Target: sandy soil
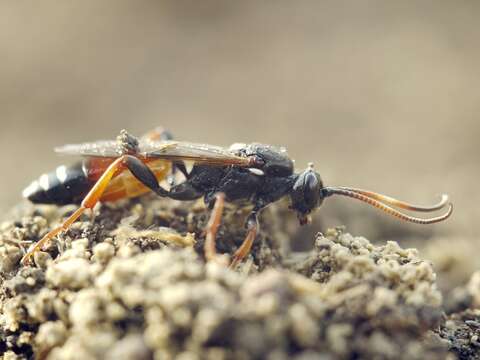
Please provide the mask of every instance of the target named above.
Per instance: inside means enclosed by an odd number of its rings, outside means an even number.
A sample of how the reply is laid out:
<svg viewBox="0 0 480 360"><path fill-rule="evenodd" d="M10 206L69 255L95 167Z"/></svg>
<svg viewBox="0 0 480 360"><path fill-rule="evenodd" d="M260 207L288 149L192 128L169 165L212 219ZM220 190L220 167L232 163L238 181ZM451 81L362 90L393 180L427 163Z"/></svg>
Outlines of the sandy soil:
<svg viewBox="0 0 480 360"><path fill-rule="evenodd" d="M376 247L363 237L354 237L340 227L315 236L313 249L307 252L291 252L285 245L285 237L302 236L288 233L287 224L294 220L282 205L274 206L262 215L263 232L258 238L251 255L235 269L231 270L216 262L204 264L202 247L208 212L202 203L178 203L148 196L114 206L102 206L93 223L86 217L42 252L36 254L34 266L20 266L19 261L25 248L62 217L71 212L72 207L59 208L44 206L18 209L18 217L2 224L0 238L0 257L2 283L0 290L0 348L4 353L4 359L30 358L69 359L79 358L198 359L287 359L340 358L433 359L476 354L476 328L480 314L474 310L480 303L480 276L474 274L468 285L448 301L443 301L431 262L422 259L416 249L404 249L392 240ZM247 213L241 209L228 207L219 234L217 250L227 256L241 243L244 232L242 221ZM451 314L447 320L444 304L448 304Z"/></svg>

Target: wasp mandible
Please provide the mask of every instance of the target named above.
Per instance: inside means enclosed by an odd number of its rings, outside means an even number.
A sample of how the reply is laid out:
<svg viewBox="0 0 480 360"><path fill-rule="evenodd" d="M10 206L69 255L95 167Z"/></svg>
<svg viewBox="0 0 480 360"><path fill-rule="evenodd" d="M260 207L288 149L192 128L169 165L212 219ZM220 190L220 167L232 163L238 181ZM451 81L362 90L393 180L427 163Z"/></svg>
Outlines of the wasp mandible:
<svg viewBox="0 0 480 360"><path fill-rule="evenodd" d="M67 229L88 209L92 210L97 203L135 197L151 191L163 197L185 201L195 200L202 197L212 212L206 229L205 254L207 261L216 258L215 237L221 221L224 202L246 201L252 204L253 208L246 220L247 233L244 241L234 254L230 265L235 266L249 253L259 228L258 217L263 208L289 195L291 203L290 208L296 212L301 225L308 224L310 214L322 204L325 199L333 195L346 196L366 203L402 220L419 224L430 224L446 220L454 209L445 194L437 204L430 206L417 206L375 192L347 187L324 186L320 176L310 163L304 171L295 172L293 162L284 149L258 143L233 145L229 148L178 141L174 141L168 132L158 128L139 139L122 130L116 140L63 146L55 149L58 153L83 156L83 161L70 167L60 166L53 172L43 175L24 190L23 195L33 203L53 204L62 205L80 202L80 207L58 227L53 229L29 249L21 261L25 265L35 252L42 248L49 240ZM446 212L438 217L421 218L408 215L397 209L403 209L418 212L433 212L448 206ZM174 175L178 170L186 179L177 185ZM159 184L167 178L170 184L168 189ZM186 162L193 163L191 170L187 170Z"/></svg>

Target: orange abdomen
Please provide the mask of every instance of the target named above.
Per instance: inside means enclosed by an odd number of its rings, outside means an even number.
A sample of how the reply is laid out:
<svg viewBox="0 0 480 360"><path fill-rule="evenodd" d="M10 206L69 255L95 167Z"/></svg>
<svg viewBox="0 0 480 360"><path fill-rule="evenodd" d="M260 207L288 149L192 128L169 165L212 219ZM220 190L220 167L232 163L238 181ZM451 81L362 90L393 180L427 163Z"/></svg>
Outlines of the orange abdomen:
<svg viewBox="0 0 480 360"><path fill-rule="evenodd" d="M126 169L125 169L113 178L100 199L103 202L110 202L126 198L130 198L139 196L150 191L151 190L141 183ZM97 181L106 169L115 159L113 158L92 158L87 160L86 167L88 170L88 177L91 182ZM160 182L166 178L171 171L171 162L159 159L152 159L145 162L155 175L158 181Z"/></svg>

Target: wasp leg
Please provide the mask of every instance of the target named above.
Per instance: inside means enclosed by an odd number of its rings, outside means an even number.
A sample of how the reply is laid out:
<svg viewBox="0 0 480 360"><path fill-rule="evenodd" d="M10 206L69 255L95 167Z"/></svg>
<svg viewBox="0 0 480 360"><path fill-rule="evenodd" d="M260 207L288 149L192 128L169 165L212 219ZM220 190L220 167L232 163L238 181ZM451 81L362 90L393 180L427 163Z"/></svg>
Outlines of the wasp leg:
<svg viewBox="0 0 480 360"><path fill-rule="evenodd" d="M156 177L149 167L139 159L133 156L127 156L125 160L125 164L138 181L160 196L167 197L177 200L193 200L202 196L202 193L197 190L187 181L173 187L168 191L160 186Z"/></svg>
<svg viewBox="0 0 480 360"><path fill-rule="evenodd" d="M155 175L148 166L139 159L133 156L127 155L125 158L124 162L126 166L133 175L139 181L144 185L157 194L163 197L168 196L169 192L160 186L157 179Z"/></svg>
<svg viewBox="0 0 480 360"><path fill-rule="evenodd" d="M204 194L194 187L189 181L186 181L173 187L169 191L167 196L172 199L176 200L185 201L194 200L199 198Z"/></svg>
<svg viewBox="0 0 480 360"><path fill-rule="evenodd" d="M111 179L117 175L122 169L128 156L123 156L118 158L108 167L83 200L80 207L58 227L49 232L28 250L21 260L22 265L27 264L35 252L39 251L47 242L58 234L67 230L82 214L86 209L93 209L98 202L108 185Z"/></svg>
<svg viewBox="0 0 480 360"><path fill-rule="evenodd" d="M216 236L222 217L225 199L225 193L217 193L216 197L212 212L208 223L206 229L206 237L204 245L204 251L205 257L207 261L212 261L217 259L216 244Z"/></svg>
<svg viewBox="0 0 480 360"><path fill-rule="evenodd" d="M158 195L164 197L168 197L175 200L188 201L197 199L203 195L203 193L194 187L188 180L180 184L173 186L169 191L160 186L154 174L147 165L137 158L132 156L126 156L125 163L127 167L137 180L154 192Z"/></svg>
<svg viewBox="0 0 480 360"><path fill-rule="evenodd" d="M234 268L249 254L254 241L258 232L259 225L258 224L258 210L254 209L248 217L246 225L248 230L245 239L241 245L234 254L231 262L229 266L230 268Z"/></svg>

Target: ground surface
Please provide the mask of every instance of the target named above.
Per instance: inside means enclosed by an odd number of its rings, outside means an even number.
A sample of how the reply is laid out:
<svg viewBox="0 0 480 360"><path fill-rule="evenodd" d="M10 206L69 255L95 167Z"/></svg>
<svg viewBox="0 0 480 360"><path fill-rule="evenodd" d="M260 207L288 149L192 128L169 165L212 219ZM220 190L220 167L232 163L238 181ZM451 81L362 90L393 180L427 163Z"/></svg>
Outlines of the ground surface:
<svg viewBox="0 0 480 360"><path fill-rule="evenodd" d="M456 1L390 2L379 0L349 1L254 1L101 1L62 2L45 0L40 6L27 1L0 1L0 55L0 152L3 158L0 180L0 208L2 224L0 246L2 278L1 307L7 314L0 351L39 351L60 357L86 348L85 342L96 339L104 344L121 339L139 350L148 345L147 358L160 348L158 341L148 340L146 322L157 323L155 316L145 320L150 304L133 308L96 281L117 263L132 259L127 267L137 267L147 249L152 256L166 247L182 248L192 243L188 232L195 234L195 251L202 247L201 229L207 219L204 209L154 202L111 209L104 207L92 227L86 218L47 251L52 259L67 265L46 265L47 255L39 259L41 270L20 270L17 264L21 250L71 209L35 208L8 213L20 201L22 189L41 174L76 159L60 158L52 152L53 146L115 137L123 127L137 136L161 124L172 131L177 139L229 146L233 142L259 142L285 146L300 170L313 160L326 185L343 185L371 189L416 203L431 203L439 192L449 193L455 205L454 215L445 223L424 227L400 223L348 199L330 198L315 216L313 226L300 228L281 205L263 216L263 239L254 252L254 266L249 262L241 268L237 284L222 287L233 300L222 300L237 324L258 324L258 316L248 317L239 309L251 309L252 299L241 290L276 267L311 276L323 287L337 277L328 277L325 272L347 277L343 266L321 268L326 259L312 264L321 267L312 271L303 259L291 258L288 249L308 251L313 248L317 232L345 224L348 232L366 237L375 246L374 265L383 258L378 252L391 239L404 248L417 248L419 263L431 264L436 277L425 283L434 283L444 298L441 306L425 300L434 310L421 329L416 321L406 337L402 331L389 334L382 330L382 322L371 325L372 312L358 320L316 311L318 344L293 342L285 345L267 342L272 351L308 356L322 348L325 356L343 353L344 357L368 354L365 349L379 348L395 336L403 347L396 355L405 355L413 336L420 342L418 354L435 351L423 345L433 332L440 334L442 344L466 358L477 353L478 272L480 261L478 188L480 141L480 91L479 2L475 0ZM101 297L100 304L119 302L128 321L96 320L87 326L77 326L72 305L85 290ZM190 319L168 339L182 334L185 346L169 349L162 345L160 354L174 354L185 348L185 357L208 348L216 355L241 347L236 343L194 340ZM239 216L231 216L219 237L219 251L231 253L244 234ZM86 278L71 288L52 276L71 264L67 258L77 261L76 269L88 269ZM180 263L198 264L203 282L209 276L199 256L184 250L169 255ZM373 285L398 292L404 291L373 274ZM288 323L276 333L279 339L294 339ZM349 325L364 324L355 343ZM132 278L144 279L146 289L152 286L147 274L136 274ZM182 236L168 235L159 226L173 228ZM92 328L108 335L85 338ZM184 280L158 280L166 287ZM280 311L300 300L294 295ZM350 246L343 244L343 254L353 255ZM157 259L161 270L172 266ZM154 299L155 308L170 309ZM437 309L448 315L437 320ZM311 303L329 307L318 298ZM123 219L120 233L112 233ZM173 330L181 326L169 319ZM332 329L330 320L342 323ZM338 236L329 239L338 247ZM342 344L331 339L347 338ZM415 304L414 313L424 308Z"/></svg>
<svg viewBox="0 0 480 360"><path fill-rule="evenodd" d="M414 249L404 249L391 240L375 246L365 238L352 236L341 227L311 236L312 249L302 252L290 252L287 239L301 240L302 235L283 203L266 210L262 217L263 230L250 257L234 271L215 263L205 264L202 253L203 229L209 215L202 203L180 203L147 196L139 199L100 207L93 223L87 216L35 257L35 265L24 267L17 264L26 246L73 209L42 206L19 207L11 220L4 222L0 230L0 259L2 281L0 291L0 349L5 359L30 358L69 359L88 358L127 359L265 359L403 358L407 359L478 358L480 318L480 277L477 273L457 276L472 276L466 286L456 286L454 281L447 281L440 287L432 265ZM218 252L232 253L244 235L243 221L245 210L228 207L218 237ZM455 274L444 268L442 278L455 280Z"/></svg>

